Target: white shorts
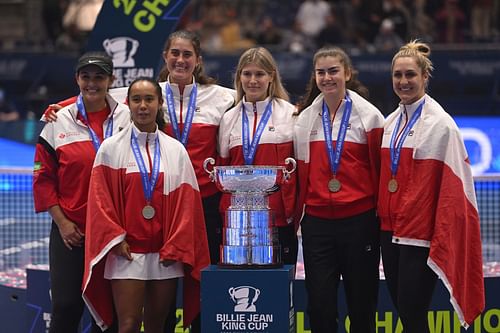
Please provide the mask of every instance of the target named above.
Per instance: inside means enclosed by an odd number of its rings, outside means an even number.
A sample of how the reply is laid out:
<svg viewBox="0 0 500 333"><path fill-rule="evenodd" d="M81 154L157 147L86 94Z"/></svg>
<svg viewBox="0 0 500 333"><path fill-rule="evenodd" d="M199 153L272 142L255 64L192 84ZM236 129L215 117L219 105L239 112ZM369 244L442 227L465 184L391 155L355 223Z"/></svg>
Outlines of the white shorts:
<svg viewBox="0 0 500 333"><path fill-rule="evenodd" d="M160 280L178 278L184 276L183 265L181 262L176 262L166 267L161 264L159 258L159 253L149 253L145 254L139 253L132 253L132 261L127 260L126 257L118 256L110 252L107 256L105 267L104 278L109 280L116 279L127 279L150 280Z"/></svg>

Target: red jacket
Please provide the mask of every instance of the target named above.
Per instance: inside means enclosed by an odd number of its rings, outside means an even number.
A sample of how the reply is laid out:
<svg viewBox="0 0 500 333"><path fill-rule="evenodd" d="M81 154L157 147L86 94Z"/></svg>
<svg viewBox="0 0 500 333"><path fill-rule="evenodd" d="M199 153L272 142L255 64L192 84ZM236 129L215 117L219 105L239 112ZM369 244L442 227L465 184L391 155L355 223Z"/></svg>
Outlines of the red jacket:
<svg viewBox="0 0 500 333"><path fill-rule="evenodd" d="M79 119L76 104L71 104L59 111L57 122L47 123L41 133L35 151L35 165L33 181L34 200L36 212L46 211L54 205L60 205L66 217L78 225L82 232L85 230L85 220L89 179L94 159L96 153L89 134L87 126ZM108 95L107 102L111 109L111 113L103 125L103 134L111 118L113 121L113 134L117 133L130 123L128 107L118 103Z"/></svg>
<svg viewBox="0 0 500 333"><path fill-rule="evenodd" d="M197 91L196 108L186 147L193 165L196 174L202 197L206 197L214 194L218 192L215 183L210 180L209 176L203 168L203 162L207 157L217 158L217 138L220 122L224 114L234 103L234 91L217 85L203 85L197 84ZM189 103L190 95L193 85L186 85L183 92L182 99L177 84L170 84L173 92L176 116L181 133L184 128L184 124ZM167 125L165 130L170 136L175 137L168 112L166 112ZM162 82L160 85L164 92L166 83Z"/></svg>
<svg viewBox="0 0 500 333"><path fill-rule="evenodd" d="M384 118L379 110L355 92L348 90L349 95L352 101L352 109L342 155L336 178L341 182L342 186L340 191L333 193L328 190L327 184L332 175L326 151L321 116L323 100L323 94L319 95L310 106L300 113L295 126L294 140L295 154L298 163L299 191L297 210L297 224L305 212L321 218L332 219L348 217L356 215L376 207L378 189L380 162L380 145ZM336 141L341 119L345 108L344 100L337 113L333 126L332 139ZM311 160L316 160L317 164L311 164Z"/></svg>

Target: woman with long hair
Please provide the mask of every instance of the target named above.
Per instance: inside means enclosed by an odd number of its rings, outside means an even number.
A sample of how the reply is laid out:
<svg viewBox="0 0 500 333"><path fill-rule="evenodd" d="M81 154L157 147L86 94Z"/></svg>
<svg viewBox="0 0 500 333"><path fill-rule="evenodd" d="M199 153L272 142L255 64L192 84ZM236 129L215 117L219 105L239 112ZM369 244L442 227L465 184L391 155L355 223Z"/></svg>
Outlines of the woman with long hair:
<svg viewBox="0 0 500 333"><path fill-rule="evenodd" d="M380 148L383 124L383 117L379 110L364 98L367 91L356 78L356 73L348 56L342 49L335 47L325 47L316 52L313 59L313 70L306 94L299 105L299 113L295 127L294 140L295 154L298 164L299 189L297 215L300 219L305 270L305 279L308 302L307 306L312 332L317 333L337 332L338 312L338 286L342 275L350 323L350 333L375 333L375 316L377 303L379 271L379 223L375 212L379 178Z"/></svg>
<svg viewBox="0 0 500 333"><path fill-rule="evenodd" d="M235 80L236 98L237 104L222 117L219 133L219 144L220 158L219 165L266 165L285 166L285 159L293 156L293 133L295 106L288 102L288 94L283 86L276 62L268 50L262 47L247 49L240 57L236 70ZM279 190L269 195L269 205L274 214L274 224L278 231L278 237L281 248L281 258L283 263L295 265L296 261L298 244L293 220L296 191L296 177L293 173L291 179L281 185ZM220 207L221 214L225 213L230 204L230 194L223 194Z"/></svg>

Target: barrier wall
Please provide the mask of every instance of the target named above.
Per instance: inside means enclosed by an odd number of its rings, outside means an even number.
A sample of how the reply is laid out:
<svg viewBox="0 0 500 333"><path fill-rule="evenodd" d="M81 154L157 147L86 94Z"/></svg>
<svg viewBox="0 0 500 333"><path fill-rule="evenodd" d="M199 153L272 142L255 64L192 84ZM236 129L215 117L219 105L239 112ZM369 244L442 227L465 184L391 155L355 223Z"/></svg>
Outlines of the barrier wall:
<svg viewBox="0 0 500 333"><path fill-rule="evenodd" d="M9 287L0 285L0 331L16 333L26 332L33 333L46 333L50 318L50 303L48 270L28 270L28 279L32 282L28 289ZM428 317L429 325L432 333L500 333L500 277L489 277L485 279L486 301L486 307L482 314L475 321L468 330L461 328L458 319L449 302L449 294L441 282L437 284ZM376 316L377 324L377 333L402 333L402 327L397 314L392 305L384 280L380 280L378 311ZM311 333L306 312L306 296L303 280L295 280L293 284L293 305L296 333ZM220 317L222 326L222 321L230 319L237 321L237 313L232 310L235 304L228 291L222 290L212 303L210 299L204 301L216 308L223 309L226 317ZM349 320L346 316L346 308L342 282L339 287L339 333L349 332ZM258 316L268 314L265 318L269 322L269 309L264 307L263 302L268 295L262 294L254 301L255 310L254 314ZM182 305L179 301L177 313L177 322L175 333L189 333L182 328ZM279 333L290 332L285 328L283 332L265 330L263 326L254 325L250 328L246 327L245 333L256 332ZM89 328L89 318L87 313L81 325L81 333L87 333ZM221 330L215 331L204 331L204 333L228 332L241 333L239 329ZM288 302L280 303L277 299L275 304L284 304L288 306Z"/></svg>

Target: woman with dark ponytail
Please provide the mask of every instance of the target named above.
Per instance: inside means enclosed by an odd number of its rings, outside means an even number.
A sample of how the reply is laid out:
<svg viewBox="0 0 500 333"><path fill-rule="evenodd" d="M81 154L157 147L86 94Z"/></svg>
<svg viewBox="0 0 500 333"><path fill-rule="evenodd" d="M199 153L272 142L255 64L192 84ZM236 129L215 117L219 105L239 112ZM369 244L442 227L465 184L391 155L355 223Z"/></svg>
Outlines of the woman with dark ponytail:
<svg viewBox="0 0 500 333"><path fill-rule="evenodd" d="M83 295L96 322L103 328L112 324L114 306L120 332L139 332L142 321L146 332L164 333L167 317L175 305L175 300L178 278L183 277L184 289L184 312L186 318L194 318L201 303L198 294L201 270L209 264L209 257L200 192L193 167L185 147L178 141L160 130L164 117L162 88L150 78L138 78L129 86L127 99L133 123L100 147L95 160L90 180L88 213L85 242L85 270L83 286Z"/></svg>
<svg viewBox="0 0 500 333"><path fill-rule="evenodd" d="M38 141L35 152L35 166L33 178L34 204L37 212L48 211L53 220L50 235L49 251L52 311L49 332L54 333L62 332L69 333L77 332L84 308L84 301L81 296L85 246L84 247L87 218L86 207L94 198L88 198L89 181L95 156L102 142L117 134L131 122L127 106L119 102L109 94L109 88L114 81L112 60L106 53L93 51L86 53L79 58L75 70L75 79L81 93L59 111L59 121L45 124ZM92 332L100 332L100 328L92 321ZM116 332L116 327L111 327L107 332Z"/></svg>
<svg viewBox="0 0 500 333"><path fill-rule="evenodd" d="M166 123L165 132L180 141L186 147L194 167L203 201L204 214L208 238L211 263L216 265L219 261L220 246L222 243L222 222L218 209L221 194L203 168L203 161L209 157L216 158L219 126L224 113L233 106L235 92L230 89L217 85L215 79L206 75L203 69L200 41L196 34L183 30L171 33L165 44L163 55L165 63L159 75L159 81L165 97L166 117Z"/></svg>
<svg viewBox="0 0 500 333"><path fill-rule="evenodd" d="M379 178L380 146L384 119L380 111L366 100L367 90L356 78L356 73L347 54L338 47L327 47L316 51L313 60L313 70L306 94L300 103L294 136L295 157L298 163L299 197L297 217L301 219L301 226L309 315L312 332L317 333L337 332L338 318L338 286L342 275L347 302L351 333L374 333L378 291L379 269L379 223L375 213Z"/></svg>

